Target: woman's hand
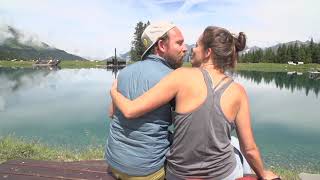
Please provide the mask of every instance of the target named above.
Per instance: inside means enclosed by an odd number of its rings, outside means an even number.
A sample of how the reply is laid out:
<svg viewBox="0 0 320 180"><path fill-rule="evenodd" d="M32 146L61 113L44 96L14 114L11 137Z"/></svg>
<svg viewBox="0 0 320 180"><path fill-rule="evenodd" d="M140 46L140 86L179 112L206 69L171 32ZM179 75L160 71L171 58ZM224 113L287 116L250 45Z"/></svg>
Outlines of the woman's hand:
<svg viewBox="0 0 320 180"><path fill-rule="evenodd" d="M108 111L108 115L112 120L115 110L115 106L113 102L112 101L110 105L109 106Z"/></svg>
<svg viewBox="0 0 320 180"><path fill-rule="evenodd" d="M117 80L116 78L113 82L112 86L110 91L112 92L113 91L117 91Z"/></svg>
<svg viewBox="0 0 320 180"><path fill-rule="evenodd" d="M115 105L111 99L111 104L109 105L108 114L110 118L112 118L114 114L115 110ZM117 92L117 80L116 78L113 82L112 86L110 90L110 94L112 97L112 92Z"/></svg>
<svg viewBox="0 0 320 180"><path fill-rule="evenodd" d="M278 176L271 171L265 170L263 174L264 174L262 178L260 178L258 179L265 180L269 180L278 179L276 178L280 179L279 176Z"/></svg>

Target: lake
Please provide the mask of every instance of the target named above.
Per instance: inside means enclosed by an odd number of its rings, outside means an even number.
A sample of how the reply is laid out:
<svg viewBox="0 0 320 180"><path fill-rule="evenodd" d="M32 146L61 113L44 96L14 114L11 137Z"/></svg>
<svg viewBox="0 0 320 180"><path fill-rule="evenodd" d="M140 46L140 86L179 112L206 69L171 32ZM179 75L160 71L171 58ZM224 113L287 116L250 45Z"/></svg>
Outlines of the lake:
<svg viewBox="0 0 320 180"><path fill-rule="evenodd" d="M0 136L14 135L29 140L37 140L48 145L72 148L80 148L90 146L104 146L106 140L110 120L107 115L107 108L110 101L109 91L116 72L103 69L67 69L57 70L17 68L0 68ZM250 100L252 123L256 141L267 165L279 166L292 169L311 171L320 171L320 81L309 77L309 73L279 73L244 71L233 73L234 79L242 84L247 91Z"/></svg>

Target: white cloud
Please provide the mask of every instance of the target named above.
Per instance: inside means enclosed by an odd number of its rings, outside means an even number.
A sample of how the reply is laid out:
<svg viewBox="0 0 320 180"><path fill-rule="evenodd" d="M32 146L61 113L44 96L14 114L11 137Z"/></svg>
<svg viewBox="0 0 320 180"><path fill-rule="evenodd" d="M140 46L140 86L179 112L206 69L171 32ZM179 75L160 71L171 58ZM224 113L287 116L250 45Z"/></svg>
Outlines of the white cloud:
<svg viewBox="0 0 320 180"><path fill-rule="evenodd" d="M12 34L8 32L8 27L6 26L4 26L0 24L0 46L2 44L4 40L8 38L12 38L14 36Z"/></svg>
<svg viewBox="0 0 320 180"><path fill-rule="evenodd" d="M273 0L266 1L260 0L257 1L241 0L122 0L118 1L104 0L95 0L91 1L81 0L74 1L52 0L30 0L26 1L16 0L2 0L0 8L0 23L8 23L27 32L37 35L40 40L61 49L87 57L89 56L94 57L104 58L112 55L115 47L121 53L129 51L135 26L138 21L148 22L149 19L151 22L163 20L171 21L175 23L182 29L188 44L194 43L206 26L211 25L221 26L226 28L235 33L243 31L247 34L249 45L268 46L280 42L289 41L298 39L303 41L313 37L318 41L320 37L320 23L318 7L320 7L320 1L312 0L283 0L279 1Z"/></svg>
<svg viewBox="0 0 320 180"><path fill-rule="evenodd" d="M252 11L251 16L255 17L255 21L257 22L257 26L251 30L248 29L252 35L252 39L258 41L267 42L267 41L276 43L277 42L283 42L295 40L302 40L304 41L309 39L312 37L319 39L320 35L320 20L318 17L320 16L320 12L317 7L320 7L320 2L315 0L293 0L295 1L285 0L280 1L272 0L267 1L259 1L256 6Z"/></svg>

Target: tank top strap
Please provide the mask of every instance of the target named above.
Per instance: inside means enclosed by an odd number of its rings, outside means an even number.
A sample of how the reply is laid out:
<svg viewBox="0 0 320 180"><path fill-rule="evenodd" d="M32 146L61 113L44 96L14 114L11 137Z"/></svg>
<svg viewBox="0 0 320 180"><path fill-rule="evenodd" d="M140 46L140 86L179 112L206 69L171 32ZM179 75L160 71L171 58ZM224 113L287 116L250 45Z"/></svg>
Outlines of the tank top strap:
<svg viewBox="0 0 320 180"><path fill-rule="evenodd" d="M227 77L228 79L228 76L224 76L217 84L218 85L214 86L213 91L216 91L217 87L219 87L219 86ZM219 89L220 89L221 88L219 88Z"/></svg>
<svg viewBox="0 0 320 180"><path fill-rule="evenodd" d="M207 77L209 80L208 81L210 82L210 86L212 89L211 90L215 91L223 81L227 78L228 78L228 76L224 76L214 87L213 80L213 78L211 76L208 71L203 69L203 70L207 76Z"/></svg>
<svg viewBox="0 0 320 180"><path fill-rule="evenodd" d="M201 68L199 68L203 75L207 88L208 97L211 93L212 95L212 90L213 84L210 76L208 72L205 70Z"/></svg>
<svg viewBox="0 0 320 180"><path fill-rule="evenodd" d="M226 83L222 84L221 87L217 88L218 87L217 85L214 89L214 92L217 93L219 92L221 94L233 83L233 79L231 78L229 79L228 79ZM224 79L223 77L223 80L229 77L227 75ZM222 81L221 79L220 84Z"/></svg>

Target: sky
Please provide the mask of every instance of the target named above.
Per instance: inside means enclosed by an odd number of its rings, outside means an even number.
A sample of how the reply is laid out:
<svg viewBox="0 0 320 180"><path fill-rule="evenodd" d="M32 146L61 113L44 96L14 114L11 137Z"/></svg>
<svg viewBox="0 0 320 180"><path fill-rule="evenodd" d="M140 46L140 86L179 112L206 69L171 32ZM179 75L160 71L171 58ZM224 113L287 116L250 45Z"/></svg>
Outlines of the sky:
<svg viewBox="0 0 320 180"><path fill-rule="evenodd" d="M119 54L129 52L133 40L134 28L139 21L146 22L170 21L176 24L181 30L187 44L194 44L205 28L210 25L223 27L236 34L242 31L248 36L248 46L268 47L279 43L297 40L304 41L308 40L312 37L318 43L320 39L320 1L314 0L193 0L80 0L0 0L0 31L9 25L24 33L26 38L44 42L52 46L86 58L99 60L112 56L116 47ZM5 38L0 36L0 41Z"/></svg>

